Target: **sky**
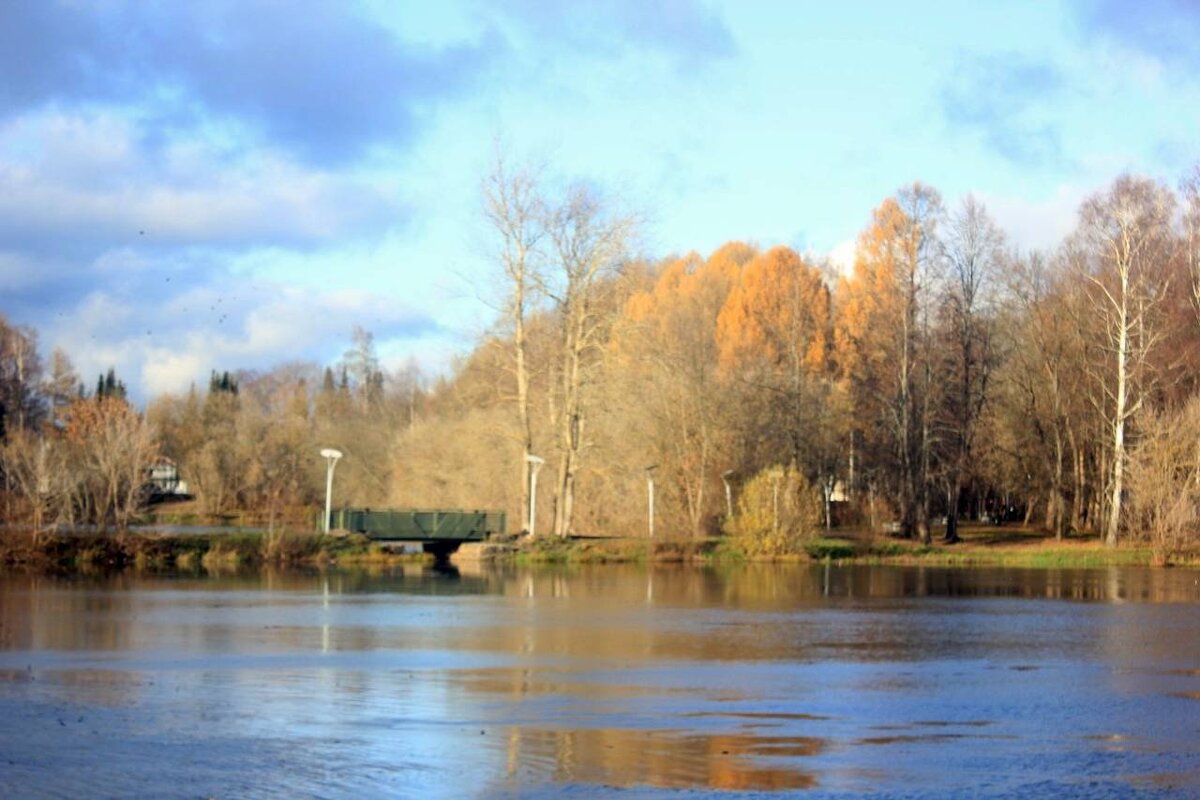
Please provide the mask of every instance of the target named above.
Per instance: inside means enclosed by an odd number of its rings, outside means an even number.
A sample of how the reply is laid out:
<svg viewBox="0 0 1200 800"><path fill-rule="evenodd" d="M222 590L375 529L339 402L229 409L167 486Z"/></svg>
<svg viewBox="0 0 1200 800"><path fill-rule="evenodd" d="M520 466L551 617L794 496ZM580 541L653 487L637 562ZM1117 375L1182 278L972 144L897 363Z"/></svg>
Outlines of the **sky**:
<svg viewBox="0 0 1200 800"><path fill-rule="evenodd" d="M553 0L328 0L178 0L6 0L0 3L0 299L0 315L37 330L42 355L64 348L86 380L112 366L139 400L204 382L211 370L264 369L286 362L334 363L348 347L356 324L373 332L384 365L444 372L495 319L488 300L496 288L479 190L499 148L510 161L542 163L553 181L585 180L646 222L640 245L645 256L711 251L728 240L781 244L845 262L875 205L914 179L937 187L951 207L969 192L982 200L1018 248L1051 248L1071 229L1080 201L1128 171L1175 183L1200 157L1200 5L1188 0L982 0L973 3L648 0L564 3Z"/></svg>

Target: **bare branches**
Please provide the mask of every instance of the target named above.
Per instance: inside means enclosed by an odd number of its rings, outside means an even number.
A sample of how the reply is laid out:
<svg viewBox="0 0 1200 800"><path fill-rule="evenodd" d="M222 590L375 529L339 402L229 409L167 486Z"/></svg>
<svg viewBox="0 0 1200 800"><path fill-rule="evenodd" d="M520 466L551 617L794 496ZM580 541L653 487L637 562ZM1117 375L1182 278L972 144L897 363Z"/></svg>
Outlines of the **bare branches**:
<svg viewBox="0 0 1200 800"><path fill-rule="evenodd" d="M1172 230L1174 199L1168 190L1149 180L1122 175L1107 193L1094 195L1081 207L1076 239L1079 243L1081 272L1092 288L1092 307L1103 326L1108 364L1100 385L1109 401L1104 408L1111 432L1112 475L1106 541L1111 545L1116 543L1121 520L1127 452L1127 423L1143 406L1150 387L1150 355L1163 338L1155 314L1165 295L1169 284L1168 265L1176 245Z"/></svg>

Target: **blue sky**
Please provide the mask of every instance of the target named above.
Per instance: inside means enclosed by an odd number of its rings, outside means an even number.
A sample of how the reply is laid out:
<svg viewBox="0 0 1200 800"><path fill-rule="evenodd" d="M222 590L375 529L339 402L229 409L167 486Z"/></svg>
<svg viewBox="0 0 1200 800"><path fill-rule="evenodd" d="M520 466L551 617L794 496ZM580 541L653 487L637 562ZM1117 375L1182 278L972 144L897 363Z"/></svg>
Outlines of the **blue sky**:
<svg viewBox="0 0 1200 800"><path fill-rule="evenodd" d="M374 332L386 363L443 370L488 324L489 265L478 190L498 140L515 159L537 158L563 178L586 178L647 220L642 248L652 257L694 249L705 253L732 238L846 256L874 206L904 183L918 179L936 186L950 203L973 191L1021 247L1052 247L1071 227L1079 201L1127 170L1173 182L1200 157L1200 8L1186 0L1018 2L786 2L451 0L441 3L206 0L202 2L11 0L0 9L0 313L38 329L43 353L63 346L85 378L113 365L140 398L204 380L211 369L264 368L285 361L333 362L346 347L356 323Z"/></svg>

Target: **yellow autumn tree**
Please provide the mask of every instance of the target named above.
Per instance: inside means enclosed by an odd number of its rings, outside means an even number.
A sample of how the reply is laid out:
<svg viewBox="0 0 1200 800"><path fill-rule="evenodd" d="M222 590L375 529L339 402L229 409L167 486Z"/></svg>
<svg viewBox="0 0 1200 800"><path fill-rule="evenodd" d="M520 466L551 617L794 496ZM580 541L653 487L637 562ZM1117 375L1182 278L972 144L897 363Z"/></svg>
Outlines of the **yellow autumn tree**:
<svg viewBox="0 0 1200 800"><path fill-rule="evenodd" d="M836 425L830 414L834 406L831 376L831 295L820 270L791 249L780 245L748 261L718 317L716 332L721 373L743 412L741 437L746 447L743 467L747 473L772 462L795 464L809 480L831 485L838 468L839 449L828 434Z"/></svg>
<svg viewBox="0 0 1200 800"><path fill-rule="evenodd" d="M855 413L852 435L874 470L861 476L871 494L879 487L898 500L903 532L929 540L928 513L932 439L933 365L930 350L930 317L933 298L933 271L937 257L936 227L941 215L941 201L936 191L917 182L881 203L858 240L853 275L839 284L839 311L834 344L841 375Z"/></svg>
<svg viewBox="0 0 1200 800"><path fill-rule="evenodd" d="M665 478L666 501L676 503L686 516L691 535L701 535L719 507L720 472L729 468L727 426L717 373L718 357L714 334L717 318L732 287L736 284L741 266L755 254L752 247L736 242L725 245L705 260L695 253L667 262L652 288L635 294L628 300L613 337L614 366L619 370L627 395L638 398L633 405L642 437L651 450L643 456L659 465L659 474Z"/></svg>

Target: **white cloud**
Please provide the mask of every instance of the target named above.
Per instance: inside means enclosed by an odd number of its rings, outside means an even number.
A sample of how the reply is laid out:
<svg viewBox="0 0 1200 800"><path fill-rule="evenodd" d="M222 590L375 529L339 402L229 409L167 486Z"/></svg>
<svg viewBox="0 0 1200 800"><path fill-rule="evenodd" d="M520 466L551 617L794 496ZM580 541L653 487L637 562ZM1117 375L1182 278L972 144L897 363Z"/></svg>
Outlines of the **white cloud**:
<svg viewBox="0 0 1200 800"><path fill-rule="evenodd" d="M851 238L836 244L830 251L828 255L829 263L842 275L849 276L852 272L857 249L857 239Z"/></svg>
<svg viewBox="0 0 1200 800"><path fill-rule="evenodd" d="M131 243L235 246L273 242L302 246L365 233L379 234L404 219L398 188L390 179L308 168L272 149L245 145L236 155L206 140L204 128L166 134L168 140L156 149L143 141L157 131L112 111L37 112L0 125L0 178L6 189L0 196L0 238L91 241L101 248Z"/></svg>
<svg viewBox="0 0 1200 800"><path fill-rule="evenodd" d="M1075 185L1061 184L1050 196L1032 199L978 192L977 196L1009 238L1010 243L1023 250L1037 250L1050 251L1057 247L1074 228L1078 208L1092 190Z"/></svg>
<svg viewBox="0 0 1200 800"><path fill-rule="evenodd" d="M361 323L387 344L385 363L390 368L403 365L412 356L424 370L438 372L458 345L453 335L439 328L423 310L395 298L361 291L322 292L308 287L267 285L255 288L211 285L193 288L160 305L139 303L137 297L119 298L105 292L92 293L56 325L47 326L47 342L67 348L86 383L113 366L138 400L164 392L183 392L192 383L202 383L211 370L268 368L282 362L313 359L332 363L348 345L353 326Z"/></svg>
<svg viewBox="0 0 1200 800"><path fill-rule="evenodd" d="M146 350L140 376L142 389L149 396L155 396L166 393L177 393L185 389L191 383L198 380L205 372L206 364L200 352L176 352L166 347L153 347Z"/></svg>

